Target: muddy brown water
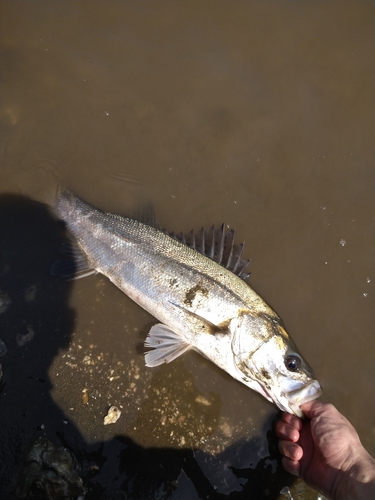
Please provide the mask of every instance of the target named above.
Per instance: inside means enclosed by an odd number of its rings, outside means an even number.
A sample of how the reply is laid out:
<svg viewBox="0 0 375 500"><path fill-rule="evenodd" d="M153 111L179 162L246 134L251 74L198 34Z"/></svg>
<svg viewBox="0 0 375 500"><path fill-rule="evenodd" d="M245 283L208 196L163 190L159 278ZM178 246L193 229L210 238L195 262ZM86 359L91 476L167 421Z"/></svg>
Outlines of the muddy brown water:
<svg viewBox="0 0 375 500"><path fill-rule="evenodd" d="M94 205L121 214L152 199L160 222L166 229L178 231L224 223L236 228L237 238L246 242L245 256L252 259L250 284L279 312L296 344L313 367L324 389L323 400L333 402L355 425L366 448L374 455L374 282L374 30L374 5L370 2L131 2L86 0L59 2L0 1L1 45L0 288L1 292L0 337L8 349L0 360L5 380L0 397L0 497L14 499L14 482L25 446L39 434L75 453L91 500L101 497L105 489L121 490L130 498L183 498L283 499L281 488L288 486L294 498L319 499L318 494L282 471L271 428L278 412L274 406L196 354L189 353L169 365L151 370L144 366L142 342L154 320L100 275L69 283L48 275L66 234L42 203L49 202L57 184L66 185ZM112 404L122 410L119 422L104 427L103 419Z"/></svg>

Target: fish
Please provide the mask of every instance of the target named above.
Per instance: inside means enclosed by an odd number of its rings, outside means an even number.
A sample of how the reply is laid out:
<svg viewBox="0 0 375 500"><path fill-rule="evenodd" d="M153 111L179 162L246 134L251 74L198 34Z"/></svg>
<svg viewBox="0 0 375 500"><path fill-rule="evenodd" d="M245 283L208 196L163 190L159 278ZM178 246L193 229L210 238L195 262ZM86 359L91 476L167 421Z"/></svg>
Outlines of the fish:
<svg viewBox="0 0 375 500"><path fill-rule="evenodd" d="M302 404L319 397L322 389L311 368L296 347L280 317L249 285L246 269L249 262L242 258L243 246L234 242L235 230L227 230L225 226L178 235L162 229L156 220L153 209L143 221L98 210L66 189L58 189L54 210L74 237L76 244L68 252L75 262L56 261L51 268L51 274L75 278L83 277L96 273L101 273L140 306L160 321L151 327L145 340L145 363L148 368L171 362L190 350L195 350L251 389L259 393L282 410L303 417Z"/></svg>

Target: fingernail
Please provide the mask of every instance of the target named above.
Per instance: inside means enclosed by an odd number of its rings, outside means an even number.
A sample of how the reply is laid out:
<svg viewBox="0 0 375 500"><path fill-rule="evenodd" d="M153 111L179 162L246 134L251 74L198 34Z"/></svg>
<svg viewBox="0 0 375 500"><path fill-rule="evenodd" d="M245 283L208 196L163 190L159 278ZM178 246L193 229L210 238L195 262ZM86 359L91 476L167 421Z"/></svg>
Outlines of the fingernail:
<svg viewBox="0 0 375 500"><path fill-rule="evenodd" d="M290 474L297 476L299 476L298 468L290 468L289 471Z"/></svg>

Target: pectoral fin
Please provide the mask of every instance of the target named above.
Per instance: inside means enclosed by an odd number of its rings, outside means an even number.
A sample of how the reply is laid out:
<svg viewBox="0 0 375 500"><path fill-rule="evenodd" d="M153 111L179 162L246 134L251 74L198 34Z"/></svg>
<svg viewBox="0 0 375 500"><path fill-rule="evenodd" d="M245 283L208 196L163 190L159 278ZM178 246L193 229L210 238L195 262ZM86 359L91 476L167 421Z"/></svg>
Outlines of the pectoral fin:
<svg viewBox="0 0 375 500"><path fill-rule="evenodd" d="M172 302L170 302L173 306L177 307L183 311L187 315L190 317L190 322L195 323L195 328L198 333L206 333L214 335L219 333L220 334L224 334L228 333L228 326L231 320L231 319L228 320L219 325L217 325L188 309Z"/></svg>
<svg viewBox="0 0 375 500"><path fill-rule="evenodd" d="M145 364L149 367L154 367L165 363L169 363L193 347L192 345L185 340L182 336L172 330L167 326L163 324L157 324L152 327L145 341L145 347L150 347L154 349L145 353Z"/></svg>

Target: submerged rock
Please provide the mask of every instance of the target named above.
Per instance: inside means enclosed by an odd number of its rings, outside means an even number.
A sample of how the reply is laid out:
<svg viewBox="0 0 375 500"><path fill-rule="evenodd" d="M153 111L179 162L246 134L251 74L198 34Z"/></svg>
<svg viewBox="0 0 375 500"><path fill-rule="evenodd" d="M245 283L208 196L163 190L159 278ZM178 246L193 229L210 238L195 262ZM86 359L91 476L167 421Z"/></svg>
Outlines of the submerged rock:
<svg viewBox="0 0 375 500"><path fill-rule="evenodd" d="M100 500L126 500L127 498L126 493L120 490L113 490L109 488L110 489L106 489L100 498Z"/></svg>
<svg viewBox="0 0 375 500"><path fill-rule="evenodd" d="M10 306L12 303L12 301L7 293L0 290L0 313L2 313L6 311Z"/></svg>
<svg viewBox="0 0 375 500"><path fill-rule="evenodd" d="M86 489L81 478L77 473L78 465L74 455L68 450L64 448L56 448L46 437L42 436L32 442L26 453L20 470L17 477L17 485L15 489L15 496L17 499L28 498L34 498L42 500L49 499L83 499Z"/></svg>
<svg viewBox="0 0 375 500"><path fill-rule="evenodd" d="M0 357L4 356L6 354L7 350L5 343L4 343L1 338L0 341Z"/></svg>

